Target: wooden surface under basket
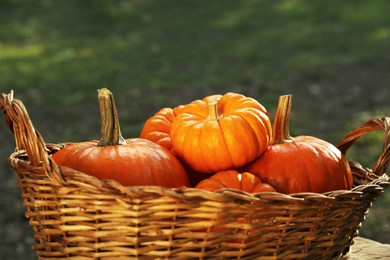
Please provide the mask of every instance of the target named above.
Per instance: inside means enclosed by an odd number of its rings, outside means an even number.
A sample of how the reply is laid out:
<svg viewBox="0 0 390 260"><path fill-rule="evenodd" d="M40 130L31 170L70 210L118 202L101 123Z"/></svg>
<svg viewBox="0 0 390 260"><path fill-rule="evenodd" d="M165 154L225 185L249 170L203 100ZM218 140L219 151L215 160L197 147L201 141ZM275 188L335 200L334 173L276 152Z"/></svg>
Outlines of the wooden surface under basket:
<svg viewBox="0 0 390 260"><path fill-rule="evenodd" d="M9 158L9 164L17 176L28 218L37 242L34 246L39 259L207 259L331 259L339 257L348 250L372 202L383 192L383 188L389 185L389 179L385 172L389 163L390 151L390 118L373 119L345 136L338 146L343 153L360 137L374 130L382 130L386 133L383 150L373 170L363 168L356 162L350 162L354 178L354 187L350 190L335 191L322 194L314 193L299 193L295 194L267 193L250 194L230 189L212 192L187 187L171 189L154 186L125 187L113 181L101 180L69 168L56 165L50 155L68 144L46 144L33 126L21 101L14 99L12 93L2 96L0 107L5 114L7 122L15 137L17 149Z"/></svg>

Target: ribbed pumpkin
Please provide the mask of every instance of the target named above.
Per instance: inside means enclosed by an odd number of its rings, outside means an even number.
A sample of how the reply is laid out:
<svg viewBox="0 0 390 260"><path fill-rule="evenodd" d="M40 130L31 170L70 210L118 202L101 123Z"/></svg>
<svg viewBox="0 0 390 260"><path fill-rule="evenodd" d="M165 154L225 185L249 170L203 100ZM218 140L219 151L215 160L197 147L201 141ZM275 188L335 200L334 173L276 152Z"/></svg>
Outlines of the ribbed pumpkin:
<svg viewBox="0 0 390 260"><path fill-rule="evenodd" d="M291 94L280 97L273 128L273 141L269 149L247 167L247 170L256 175L263 181L270 184L279 192L285 193L312 192L321 193L334 190L344 189L350 189L352 185L352 173L348 162L341 152L332 144L316 137L308 136L299 136L292 138L289 132L289 121L292 98Z"/></svg>
<svg viewBox="0 0 390 260"><path fill-rule="evenodd" d="M276 191L270 184L264 183L256 176L248 172L241 173L235 170L227 170L225 171L221 171L211 176L210 178L202 180L196 187L197 188L206 190L211 191L216 191L221 189L228 188L240 190L251 193L262 192L274 192Z"/></svg>
<svg viewBox="0 0 390 260"><path fill-rule="evenodd" d="M83 142L73 143L53 154L53 158L57 164L75 169L102 179L110 179L115 180L125 186L144 185L156 185L166 187L177 187L189 185L188 178L184 169L180 162L165 148L151 141L139 138L125 139L121 135L118 117L113 97L110 91L106 89L100 89L98 93L101 115L101 137L100 141L95 140Z"/></svg>
<svg viewBox="0 0 390 260"><path fill-rule="evenodd" d="M184 105L180 105L174 108L166 107L161 109L151 117L147 119L141 131L140 138L148 139L156 143L161 145L174 153L171 140L170 133L172 124L178 114L182 113ZM217 100L222 96L217 94L215 95L208 96L203 99L206 102L208 102Z"/></svg>
<svg viewBox="0 0 390 260"><path fill-rule="evenodd" d="M252 98L240 94L229 92L220 97L219 99L211 98L208 102L204 100L196 100L185 106L182 112L176 118L172 124L171 137L174 150L177 155L194 169L201 172L215 172L237 168L253 160L265 151L270 143L272 135L271 124L267 111L259 102Z"/></svg>

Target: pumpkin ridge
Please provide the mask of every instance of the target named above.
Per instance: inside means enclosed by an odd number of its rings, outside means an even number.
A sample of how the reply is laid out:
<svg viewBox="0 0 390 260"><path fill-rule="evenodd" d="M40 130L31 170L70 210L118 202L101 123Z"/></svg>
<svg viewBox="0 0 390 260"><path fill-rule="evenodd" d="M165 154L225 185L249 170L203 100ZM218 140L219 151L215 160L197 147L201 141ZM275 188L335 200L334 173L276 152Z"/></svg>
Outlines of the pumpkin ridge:
<svg viewBox="0 0 390 260"><path fill-rule="evenodd" d="M170 172L172 170L172 166L165 161L164 161L162 166L163 166L164 169L169 169ZM174 186L174 185L176 181L176 179L172 179L174 178L170 179L170 183L169 184L170 186ZM155 151L157 150L153 149L154 152L159 155L162 156L161 152L159 151ZM168 178L164 178L164 180L169 180ZM154 174L154 178L156 178L159 176L155 176Z"/></svg>
<svg viewBox="0 0 390 260"><path fill-rule="evenodd" d="M342 172L343 172L342 180L340 180L340 176L336 176L339 174L336 174L336 171L332 171L324 165L323 168L326 168L329 172L328 174L330 181L331 186L339 186L340 181L342 181L343 186L349 185L348 184L345 180L344 170L340 167L340 160L341 158L329 147L327 150L328 154L328 157L334 159L335 162L337 160L338 163L333 163L335 167L338 171L337 172L343 170ZM324 163L326 162L322 161L323 164L326 164Z"/></svg>
<svg viewBox="0 0 390 260"><path fill-rule="evenodd" d="M226 147L226 151L229 155L229 162L230 160L229 164L236 167L234 162L233 159L232 153L229 147L227 140L226 141L227 135L224 133L226 133L223 126L222 125L220 121L218 121L219 127L220 128L222 133L224 146ZM227 120L228 119L224 120L227 121Z"/></svg>
<svg viewBox="0 0 390 260"><path fill-rule="evenodd" d="M232 183L232 177L229 170L225 171L223 171L224 173L224 178L220 178L222 177L218 174L217 175L216 173L214 178L220 182L223 187L223 188L227 188L229 185L229 183Z"/></svg>
<svg viewBox="0 0 390 260"><path fill-rule="evenodd" d="M329 151L333 157L337 158L339 163L336 164L337 167L343 175L342 178L344 183L343 184L347 186L349 190L351 187L352 189L352 184L350 179L347 178L347 173L351 171L349 167L349 165L343 154L335 147L333 148L333 146L331 150L330 148ZM337 151L335 150L334 149L337 149Z"/></svg>
<svg viewBox="0 0 390 260"><path fill-rule="evenodd" d="M87 142L89 143L75 143L71 144L72 146L75 145L81 145L81 147L77 147L77 149L67 149L63 151L67 151L66 152L65 156L62 157L64 162L68 162L72 164L72 168L73 166L73 160L68 160L71 159L73 157L80 158L84 158L87 156L85 155L90 155L91 151L89 151L91 147L95 145L97 146L97 143L92 143L94 144ZM64 149L68 147L67 145Z"/></svg>
<svg viewBox="0 0 390 260"><path fill-rule="evenodd" d="M119 152L122 147L126 147L123 145L117 145L116 149L111 149L115 146L104 146L100 147L103 149L99 150L95 149L95 152L98 153L104 153L104 157L105 155L107 159L106 159L104 167L105 169L109 168L110 169L109 174L109 176L103 176L98 178L105 179L117 179L121 177L121 173L120 168L116 160L123 160L123 157L120 152ZM106 175L108 171L104 171L104 175ZM112 158L117 158L113 161ZM94 149L91 149L92 152ZM104 148L104 152L103 151Z"/></svg>
<svg viewBox="0 0 390 260"><path fill-rule="evenodd" d="M227 92L220 100L219 98L218 103L222 104L221 109L223 112L224 113L230 114L230 110L236 110L235 107L237 104L237 102L241 102L244 97L243 95L231 92Z"/></svg>
<svg viewBox="0 0 390 260"><path fill-rule="evenodd" d="M272 126L270 122L271 121L266 121L260 118L264 118L269 116L267 112L264 110L260 111L261 115L259 116L258 114L259 120L264 126L265 129L266 127L266 135L270 137L269 139L269 143L271 143L272 139L273 132L272 131Z"/></svg>
<svg viewBox="0 0 390 260"><path fill-rule="evenodd" d="M238 115L247 126L247 127L246 131L250 130L251 139L256 140L253 142L251 142L251 146L255 146L253 150L254 150L254 155L255 153L256 157L260 154L261 146L260 148L260 143L256 141L260 141L262 140L257 137L259 137L254 129L253 125L249 122L252 120L248 120L245 116L239 115Z"/></svg>
<svg viewBox="0 0 390 260"><path fill-rule="evenodd" d="M234 164L232 159L232 155L227 142L226 142L224 129L223 128L221 124L221 120L222 120L226 121L225 117L218 120L215 121L217 122L214 122L218 124L218 127L214 128L216 129L220 132L218 136L222 136L222 138L218 138L222 146L223 144L223 148L222 149L226 155L226 156L224 159L224 161L226 161L228 157L229 161L229 162L224 164L228 165L230 166L223 166L221 167L225 169L227 168L231 168ZM214 152L213 156L219 158L214 154L221 153L221 149L214 149L213 148ZM209 170L212 171L219 171L222 169L215 169L212 166L208 165ZM204 156L204 153L201 154Z"/></svg>
<svg viewBox="0 0 390 260"><path fill-rule="evenodd" d="M180 119L177 119L177 121L173 123L169 134L171 138L172 144L172 146L175 152L177 152L180 154L183 149L184 143L184 135L179 137L176 136L178 136L177 132L180 132L181 129L186 126L184 123L181 123ZM177 122L178 126L172 127L176 124ZM179 123L180 121L180 125Z"/></svg>
<svg viewBox="0 0 390 260"><path fill-rule="evenodd" d="M151 132L161 131L161 130L165 132L170 129L169 128L167 125L168 122L169 124L169 121L167 119L160 116L160 117L155 118L156 125L157 123L158 125L159 126L153 125L151 128L154 130Z"/></svg>
<svg viewBox="0 0 390 260"><path fill-rule="evenodd" d="M247 97L243 95L239 94L235 94L235 99L231 98L226 102L223 103L227 104L226 103L228 104L228 106L224 106L224 111L229 114L233 113L232 112L231 110L233 110L233 112L243 110L249 109L253 109L261 111L266 111L265 107L261 105L258 101L250 97Z"/></svg>
<svg viewBox="0 0 390 260"><path fill-rule="evenodd" d="M268 113L263 111L261 111L254 107L251 107L246 110L240 109L238 110L233 114L243 117L249 124L252 129L258 129L262 132L260 133L254 131L256 138L256 140L260 141L264 141L264 145L263 149L266 149L271 142L272 138L272 127L270 122L268 121L263 120L263 118L268 117ZM257 149L262 150L260 142L257 142L259 146ZM260 125L262 127L257 127ZM252 122L256 122L257 123L252 123Z"/></svg>
<svg viewBox="0 0 390 260"><path fill-rule="evenodd" d="M238 115L230 115L229 118L236 117L236 122L239 117L241 122L234 124L233 126L237 125L241 126L241 131L228 131L228 133L232 134L237 141L238 142L246 144L245 154L256 157L260 154L259 151L259 141L256 134L251 125L245 117ZM227 148L229 149L229 153L231 154L232 162L233 167L239 167L243 165L238 160L242 157L237 157L237 160L234 160L232 154L235 148L231 144L230 146L226 140L228 136L224 130L224 138L227 144ZM228 125L223 125L228 129L232 129L230 121ZM245 133L246 138L242 138L241 133ZM245 158L245 161L248 161L248 158ZM251 141L247 141L248 138ZM251 142L257 142L255 144ZM248 130L249 132L251 134L248 134ZM252 150L249 148L254 148ZM223 129L223 127L220 128Z"/></svg>
<svg viewBox="0 0 390 260"><path fill-rule="evenodd" d="M212 124L212 122L204 121L202 122L196 122L193 124L191 126L192 131L186 131L185 137L185 141L183 143L183 149L190 147L192 150L192 154L197 154L198 157L201 158L201 166L198 162L190 165L196 170L205 171L205 167L208 171L212 171L212 167L210 165L210 157L215 155L214 154L210 155L210 149L201 150L201 147L208 147L204 143L208 144L208 134L206 130L211 127L206 126L206 124ZM190 159L191 155L186 154L182 154L185 161L189 162L192 160ZM191 135L188 138L187 135ZM198 142L195 145L194 142Z"/></svg>
<svg viewBox="0 0 390 260"><path fill-rule="evenodd" d="M296 152L294 153L298 155L295 157L298 157L300 162L303 166L303 168L305 171L304 175L305 175L308 180L307 182L308 186L309 187L305 187L307 190L308 191L312 190L313 185L312 184L312 180L310 172L307 165L307 160L303 159L306 157L302 153L303 150L298 148L298 146L297 142L293 141L292 143L291 141L291 146L294 147L294 148ZM306 148L309 148L309 151L312 152L312 148L308 147ZM301 142L300 145L306 145ZM316 152L318 151L315 148Z"/></svg>
<svg viewBox="0 0 390 260"><path fill-rule="evenodd" d="M234 111L232 112L239 111L248 109L252 109L263 112L263 113L267 116L269 115L266 113L266 110L264 106L262 105L256 100L252 98L243 96L240 96L240 97L232 102L230 102L230 105L224 110L228 113L233 113L229 111L232 110Z"/></svg>
<svg viewBox="0 0 390 260"><path fill-rule="evenodd" d="M175 151L176 151L180 154L182 154L182 151L186 145L188 141L186 137L188 133L188 131L184 131L184 134L180 137L179 138L184 141L180 141L179 143L179 147L175 148L175 144L174 147ZM181 131L183 129L189 128L188 127L187 123L182 125L175 129L179 131ZM175 132L175 136L177 135ZM172 140L172 137L171 138Z"/></svg>
<svg viewBox="0 0 390 260"><path fill-rule="evenodd" d="M155 170L156 165L147 162L146 157L142 156L142 158L143 159L139 160L143 162L142 165L147 165L147 167L145 167L147 171L146 171L148 175L147 179L148 178L152 179L153 183L158 183L156 177L153 173ZM155 155L158 155L157 152L153 151L155 150L153 149L152 148L150 152L154 155L152 156L155 157Z"/></svg>
<svg viewBox="0 0 390 260"><path fill-rule="evenodd" d="M251 129L254 134L256 140L260 141L264 141L264 147L260 147L262 143L258 142L256 142L257 144L257 148L258 150L256 154L258 154L265 150L268 146L268 145L271 141L272 137L272 134L271 125L266 125L266 122L263 121L256 112L256 110L252 111L253 110L249 110L248 115L245 115L239 114L250 126ZM255 122L261 125L261 127L257 127L257 126L258 125L250 123L253 121L257 121ZM254 129L260 129L261 133L257 133L259 132L252 130ZM261 115L263 116L267 116L267 114L265 113ZM249 115L254 118L252 118L248 119Z"/></svg>
<svg viewBox="0 0 390 260"><path fill-rule="evenodd" d="M211 190L209 191L217 190L221 189L218 184L222 184L224 187L222 188L226 188L226 185L225 185L221 182L218 180L213 179L209 179L207 185L207 187L199 186L200 187L204 189Z"/></svg>
<svg viewBox="0 0 390 260"><path fill-rule="evenodd" d="M208 114L208 111L207 102L206 102L202 100L196 100L188 104L184 107L182 111L177 117L181 117L188 116L188 115L200 118L206 118Z"/></svg>
<svg viewBox="0 0 390 260"><path fill-rule="evenodd" d="M199 143L196 148L197 150L204 145L201 144L204 142L205 142L205 138L203 138L204 130L205 129L204 125L196 132L199 132L198 136L200 137L194 140L199 140ZM199 154L201 158L204 165L207 169L207 171L210 171L210 167L207 159L204 152L197 152L198 156ZM206 140L207 142L207 137Z"/></svg>
<svg viewBox="0 0 390 260"><path fill-rule="evenodd" d="M333 161L338 161L338 163L334 164L333 165L343 174L342 178L343 182L343 185L345 185L349 188L353 187L352 186L351 181L348 177L348 172L350 172L350 170L349 165L341 152L335 147L331 144L323 140L318 139L314 139L310 141L318 145L315 146L319 152L324 152L324 150L326 150L326 153L329 158L332 157ZM332 186L339 186L339 180L338 182L336 178L335 180L337 181L331 183ZM334 174L334 172L329 172L329 176L335 177L339 177ZM323 146L326 145L326 149L320 149L319 146ZM325 164L324 167L325 169L330 170L326 166ZM343 163L339 162L341 161L345 163Z"/></svg>

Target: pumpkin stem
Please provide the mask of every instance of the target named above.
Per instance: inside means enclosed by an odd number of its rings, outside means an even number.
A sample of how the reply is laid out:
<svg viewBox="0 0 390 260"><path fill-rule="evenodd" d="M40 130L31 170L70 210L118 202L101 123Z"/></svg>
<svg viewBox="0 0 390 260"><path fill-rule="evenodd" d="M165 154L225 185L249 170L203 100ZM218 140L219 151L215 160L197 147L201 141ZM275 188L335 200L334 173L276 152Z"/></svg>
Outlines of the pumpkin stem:
<svg viewBox="0 0 390 260"><path fill-rule="evenodd" d="M218 120L222 117L221 116L218 111L218 102L216 101L212 101L208 103L209 114L208 115L207 120Z"/></svg>
<svg viewBox="0 0 390 260"><path fill-rule="evenodd" d="M120 129L119 120L117 111L113 95L107 88L103 88L98 90L98 98L100 107L101 123L101 137L98 143L98 146L121 145L126 143L125 139L122 136Z"/></svg>
<svg viewBox="0 0 390 260"><path fill-rule="evenodd" d="M281 144L287 142L291 142L295 140L290 136L289 129L289 120L291 108L292 100L292 95L284 95L279 97L279 100L275 117L273 127L273 139L272 144Z"/></svg>

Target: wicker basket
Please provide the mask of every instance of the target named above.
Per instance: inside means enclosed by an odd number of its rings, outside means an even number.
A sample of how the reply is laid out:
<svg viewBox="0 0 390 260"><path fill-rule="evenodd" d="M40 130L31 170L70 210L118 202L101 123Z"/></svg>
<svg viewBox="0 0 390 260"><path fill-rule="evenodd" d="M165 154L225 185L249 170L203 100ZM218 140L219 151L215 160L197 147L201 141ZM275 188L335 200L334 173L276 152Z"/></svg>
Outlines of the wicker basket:
<svg viewBox="0 0 390 260"><path fill-rule="evenodd" d="M277 193L250 194L230 189L212 192L190 188L169 189L155 186L145 186L125 187L113 181L97 179L78 171L56 165L49 155L62 148L67 144L45 144L40 134L35 130L21 101L13 98L12 92L0 98L0 108L5 114L7 123L14 134L17 148L9 159L10 166L17 175L26 211L26 216L34 230L34 236L37 242L33 247L40 259L206 259L329 259L338 258L347 252L372 202L383 192L383 188L389 184L389 178L384 173L389 163L390 153L390 118L373 119L347 135L338 146L344 153L360 137L374 130L385 130L385 139L383 151L373 170L362 168L360 164L350 161L354 177L354 186L352 190L340 190L322 194L312 193L303 193L288 195Z"/></svg>

